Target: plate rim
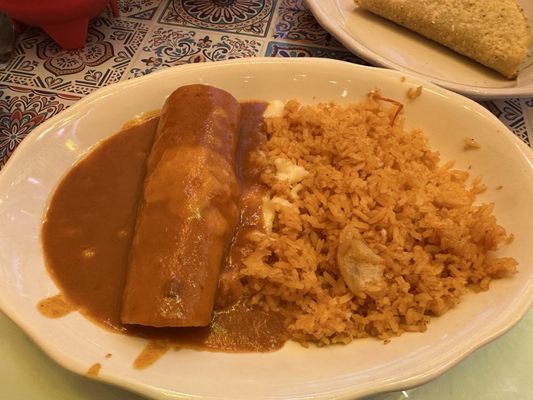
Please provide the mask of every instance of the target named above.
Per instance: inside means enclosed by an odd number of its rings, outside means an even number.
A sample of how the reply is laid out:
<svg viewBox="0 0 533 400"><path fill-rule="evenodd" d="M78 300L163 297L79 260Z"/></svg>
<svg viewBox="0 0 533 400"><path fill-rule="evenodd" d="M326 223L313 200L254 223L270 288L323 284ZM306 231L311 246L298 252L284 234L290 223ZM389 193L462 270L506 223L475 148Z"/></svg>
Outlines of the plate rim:
<svg viewBox="0 0 533 400"><path fill-rule="evenodd" d="M411 73L364 66L343 61L319 58L278 58L261 57L257 58L240 59L201 64L186 64L167 69L161 70L149 75L116 83L99 89L80 100L70 107L36 127L20 145L0 172L0 182L4 180L19 158L23 156L39 137L64 120L78 113L78 109L83 109L86 105L98 100L100 96L124 87L134 86L158 76L175 74L177 70L182 71L188 69L194 70L218 68L224 65L237 64L342 64L354 69L382 70L399 77L404 76L409 78L415 83L421 83L426 87L456 99L461 100L502 128L504 134L511 135L515 144L523 155L529 159L533 171L533 151L512 133L506 126L487 110L472 100L431 83ZM473 352L505 333L523 318L533 303L533 282L531 276L527 287L528 299L513 306L513 312L498 324L498 328L475 343L464 347L459 354L455 354L445 363L421 376L416 376L405 379L399 379L377 388L364 387L357 391L353 388L345 388L342 393L338 393L335 397L348 399L354 396L364 396L386 391L399 390L423 384L438 376L464 359ZM74 361L61 355L59 351L47 345L39 335L23 317L16 312L15 307L3 302L0 296L0 309L26 333L43 351L60 365L80 375L85 375L85 369L80 369ZM149 384L138 381L131 383L130 379L106 374L96 379L143 394L163 399L172 398ZM312 398L329 398L326 393Z"/></svg>
<svg viewBox="0 0 533 400"><path fill-rule="evenodd" d="M485 100L507 98L513 97L518 98L524 98L533 96L533 84L528 85L520 88L492 88L480 89L479 87L455 83L419 73L415 70L407 70L402 66L377 53L368 47L356 40L343 28L344 24L336 23L323 8L324 3L328 3L334 6L338 5L338 0L304 0L309 9L320 25L340 42L350 51L356 55L378 66L402 72L407 74L414 75L423 80L427 80L444 88L471 98L481 100Z"/></svg>

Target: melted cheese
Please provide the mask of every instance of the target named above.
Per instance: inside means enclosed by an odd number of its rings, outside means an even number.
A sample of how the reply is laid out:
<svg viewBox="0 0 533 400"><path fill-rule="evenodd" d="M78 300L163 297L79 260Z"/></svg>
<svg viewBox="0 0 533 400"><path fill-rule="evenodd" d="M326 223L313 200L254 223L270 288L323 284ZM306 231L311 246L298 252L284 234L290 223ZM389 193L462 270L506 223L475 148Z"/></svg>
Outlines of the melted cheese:
<svg viewBox="0 0 533 400"><path fill-rule="evenodd" d="M262 200L262 204L263 218L265 231L267 234L271 234L273 223L275 219L277 210L281 207L294 207L294 205L288 201L284 199L279 197L275 197L271 199L266 195Z"/></svg>
<svg viewBox="0 0 533 400"><path fill-rule="evenodd" d="M281 181L284 180L288 180L290 184L298 183L307 176L309 172L303 167L295 164L288 160L280 158L276 158L274 162L276 169L276 178Z"/></svg>
<svg viewBox="0 0 533 400"><path fill-rule="evenodd" d="M283 111L285 106L285 103L279 100L274 100L270 102L269 103L263 115L265 119L266 118L269 118L280 117L283 115Z"/></svg>

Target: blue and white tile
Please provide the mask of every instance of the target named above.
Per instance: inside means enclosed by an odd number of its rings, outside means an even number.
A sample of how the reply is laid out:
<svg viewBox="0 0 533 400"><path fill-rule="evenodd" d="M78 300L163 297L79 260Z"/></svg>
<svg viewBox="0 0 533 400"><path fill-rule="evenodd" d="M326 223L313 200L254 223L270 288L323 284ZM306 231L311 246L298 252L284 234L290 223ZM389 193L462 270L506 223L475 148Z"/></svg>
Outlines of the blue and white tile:
<svg viewBox="0 0 533 400"><path fill-rule="evenodd" d="M233 35L216 33L207 31L196 31L185 29L180 29L157 26L152 31L140 50L135 61L130 67L128 77L131 78L146 75L158 69L182 64L250 57L258 56L263 46L263 42L255 38Z"/></svg>
<svg viewBox="0 0 533 400"><path fill-rule="evenodd" d="M167 0L164 10L158 19L159 23L167 25L217 31L259 37L265 37L269 29L275 9L276 0Z"/></svg>
<svg viewBox="0 0 533 400"><path fill-rule="evenodd" d="M526 99L521 99L522 110L524 114L524 118L528 136L530 146L533 145L533 98L528 98Z"/></svg>
<svg viewBox="0 0 533 400"><path fill-rule="evenodd" d="M528 128L525 117L525 111L522 106L522 101L519 99L508 99L504 100L499 100L487 101L480 103L484 106L502 122L517 136L527 144L530 145L533 143L531 136L532 135L531 126L528 131Z"/></svg>
<svg viewBox="0 0 533 400"><path fill-rule="evenodd" d="M100 87L119 81L123 76L148 31L149 26L141 22L117 18L113 19L103 18L97 18L91 22L88 32L86 46L80 49L72 50L64 50L40 29L33 27L27 29L20 37L11 60L0 68L0 82L84 95L88 94Z"/></svg>
<svg viewBox="0 0 533 400"><path fill-rule="evenodd" d="M139 20L144 21L150 21L154 20L158 13L160 9L162 4L161 0L119 0L119 4L120 16Z"/></svg>
<svg viewBox="0 0 533 400"><path fill-rule="evenodd" d="M367 62L358 57L346 50L335 49L312 46L282 42L269 42L264 56L275 57L317 57L338 59L359 64L369 65Z"/></svg>
<svg viewBox="0 0 533 400"><path fill-rule="evenodd" d="M325 30L321 27L305 4L304 0L280 0L273 28L272 37L279 40L292 40L321 46L342 48L343 46Z"/></svg>
<svg viewBox="0 0 533 400"><path fill-rule="evenodd" d="M80 99L80 96L68 94L55 93L11 85L11 86L0 84L0 168L3 166L18 145L36 126L65 109Z"/></svg>

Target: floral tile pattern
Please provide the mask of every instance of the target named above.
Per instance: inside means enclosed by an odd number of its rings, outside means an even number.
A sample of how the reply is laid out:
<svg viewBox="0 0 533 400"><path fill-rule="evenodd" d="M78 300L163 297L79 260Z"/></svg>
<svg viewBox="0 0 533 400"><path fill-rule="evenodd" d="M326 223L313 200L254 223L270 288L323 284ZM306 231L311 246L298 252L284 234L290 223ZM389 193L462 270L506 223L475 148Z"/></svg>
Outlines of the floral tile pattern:
<svg viewBox="0 0 533 400"><path fill-rule="evenodd" d="M527 99L523 99L521 100L522 112L524 113L525 125L526 127L530 145L533 144L533 98L529 98Z"/></svg>
<svg viewBox="0 0 533 400"><path fill-rule="evenodd" d="M169 0L158 22L163 24L221 31L231 33L238 33L253 36L266 37L275 8L275 0Z"/></svg>
<svg viewBox="0 0 533 400"><path fill-rule="evenodd" d="M532 143L529 137L523 110L522 109L520 99L508 99L506 100L498 100L483 102L482 104L507 126L517 136L527 144L531 145Z"/></svg>
<svg viewBox="0 0 533 400"><path fill-rule="evenodd" d="M272 57L316 57L331 58L353 62L359 64L369 65L367 62L356 56L346 50L335 50L327 48L323 48L298 44L279 42L269 42L265 55Z"/></svg>
<svg viewBox="0 0 533 400"><path fill-rule="evenodd" d="M145 21L149 21L153 19L156 15L159 8L161 4L161 0L119 0L119 8L121 17L126 17Z"/></svg>
<svg viewBox="0 0 533 400"><path fill-rule="evenodd" d="M15 86L0 85L0 168L4 165L12 153L18 145L34 127L71 105L81 98L80 96L65 94L59 94Z"/></svg>
<svg viewBox="0 0 533 400"><path fill-rule="evenodd" d="M12 58L6 66L0 69L0 82L29 86L37 88L50 89L82 95L88 94L100 87L120 80L147 32L149 26L139 22L116 19L99 18L93 21L88 31L87 44L85 48L67 51L62 49L39 28L30 28L21 35Z"/></svg>
<svg viewBox="0 0 533 400"><path fill-rule="evenodd" d="M187 30L159 27L150 34L129 72L129 78L145 75L160 68L187 63L191 63L248 57L252 57L258 55L262 46L262 42L252 38Z"/></svg>
<svg viewBox="0 0 533 400"><path fill-rule="evenodd" d="M319 24L305 5L303 0L281 0L278 9L278 16L275 22L274 27L273 38L278 39L285 39L297 41L309 42L312 44L329 47L341 47L343 46L326 31Z"/></svg>

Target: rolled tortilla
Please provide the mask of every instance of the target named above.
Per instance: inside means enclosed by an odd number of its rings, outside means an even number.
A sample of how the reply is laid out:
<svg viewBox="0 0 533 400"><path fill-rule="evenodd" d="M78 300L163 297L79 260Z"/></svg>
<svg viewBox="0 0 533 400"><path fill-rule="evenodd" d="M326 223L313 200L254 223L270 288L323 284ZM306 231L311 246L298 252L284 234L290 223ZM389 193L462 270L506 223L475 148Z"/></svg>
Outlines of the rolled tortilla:
<svg viewBox="0 0 533 400"><path fill-rule="evenodd" d="M219 274L238 214L237 204L239 193L235 172L235 159L240 117L240 104L230 94L222 90L203 85L183 86L170 95L163 108L154 143L147 161L147 171L129 258L129 267L124 291L121 318L123 323L162 327L204 326L210 323Z"/></svg>
<svg viewBox="0 0 533 400"><path fill-rule="evenodd" d="M526 17L515 0L355 0L356 4L360 7L405 27L448 47L493 69L510 79L516 77L522 64L526 58L531 39L531 35Z"/></svg>

